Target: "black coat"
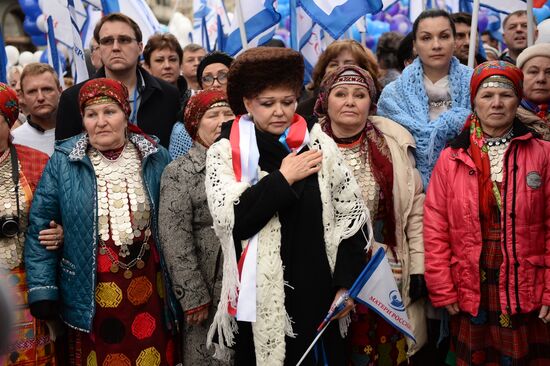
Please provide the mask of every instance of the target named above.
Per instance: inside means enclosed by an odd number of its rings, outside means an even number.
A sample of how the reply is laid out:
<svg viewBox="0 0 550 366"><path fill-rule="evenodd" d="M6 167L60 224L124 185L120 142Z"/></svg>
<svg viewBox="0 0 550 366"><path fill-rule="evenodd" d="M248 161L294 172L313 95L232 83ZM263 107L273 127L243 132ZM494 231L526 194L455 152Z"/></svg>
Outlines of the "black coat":
<svg viewBox="0 0 550 366"><path fill-rule="evenodd" d="M137 118L139 127L148 134L157 136L160 140L160 144L168 148L172 128L176 121L181 108L180 103L180 96L178 91L175 87L164 81L154 77L142 68L139 68L144 80L144 86L141 92L141 100L139 105ZM83 129L82 122L82 117L79 109L78 96L81 88L85 82L83 82L66 89L61 95L57 115L56 129L55 134L56 140L63 140L81 133ZM93 78L98 78L105 77L105 71L102 67Z"/></svg>
<svg viewBox="0 0 550 366"><path fill-rule="evenodd" d="M316 329L323 319L329 309L337 290L342 287L350 288L364 265L364 248L366 244L360 232L348 239L342 241L338 249L335 269L332 275L325 249L322 207L318 178L315 174L290 186L279 170L282 160L288 153L283 146L274 136L255 130L260 155L259 164L262 170L270 173L244 192L235 206L235 221L233 233L237 257L241 252L241 241L251 237L267 224L274 214L278 214L281 225L281 256L284 268L284 279L290 285L285 287L285 307L293 322L293 331L298 334L296 338L286 337L285 365L295 365L316 334ZM338 322L333 322L322 337L330 366L346 365L346 344L339 334ZM241 366L256 365L250 323L239 322L239 332L236 336L235 357L235 364ZM231 124L227 123L222 126L221 138L228 138ZM315 364L312 351L303 365L311 366Z"/></svg>

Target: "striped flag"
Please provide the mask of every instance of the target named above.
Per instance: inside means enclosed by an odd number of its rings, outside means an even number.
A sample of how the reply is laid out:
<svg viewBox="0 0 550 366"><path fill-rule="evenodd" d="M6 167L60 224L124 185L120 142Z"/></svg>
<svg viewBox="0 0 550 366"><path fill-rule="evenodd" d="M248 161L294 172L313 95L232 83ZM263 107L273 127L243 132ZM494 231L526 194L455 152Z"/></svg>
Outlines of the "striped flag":
<svg viewBox="0 0 550 366"><path fill-rule="evenodd" d="M204 48L211 52L211 45L217 44L216 49L223 51L223 47L220 47L219 43L220 37L224 37L224 29L230 29L230 23L224 4L222 0L194 0L193 5L194 10L193 17L193 38L197 43L201 43ZM221 24L221 28L218 23L218 17Z"/></svg>
<svg viewBox="0 0 550 366"><path fill-rule="evenodd" d="M72 63L74 82L79 83L88 79L89 77L85 59L83 44L81 36L80 29L77 23L77 14L75 8L75 3L79 3L81 7L82 5L81 0L68 0L68 8L70 16L70 21L71 25L73 42L72 47Z"/></svg>
<svg viewBox="0 0 550 366"><path fill-rule="evenodd" d="M239 26L244 26L246 40L248 47L254 47L262 45L271 40L276 30L277 25L281 17L279 13L275 10L275 0L237 0L237 6L240 6L242 10L242 19L239 11L236 12L235 19L232 23L226 42L226 47L225 52L233 56L235 56L244 49Z"/></svg>
<svg viewBox="0 0 550 366"><path fill-rule="evenodd" d="M305 69L304 82L307 83L311 80L313 69L317 62L319 57L324 49L321 40L322 29L320 25L314 23L310 16L305 12L301 6L298 6L296 12L297 27L299 50L304 58Z"/></svg>
<svg viewBox="0 0 550 366"><path fill-rule="evenodd" d="M383 9L383 5L382 0L299 0L306 13L317 23L334 38L337 39L346 31L361 17L369 13L375 13Z"/></svg>

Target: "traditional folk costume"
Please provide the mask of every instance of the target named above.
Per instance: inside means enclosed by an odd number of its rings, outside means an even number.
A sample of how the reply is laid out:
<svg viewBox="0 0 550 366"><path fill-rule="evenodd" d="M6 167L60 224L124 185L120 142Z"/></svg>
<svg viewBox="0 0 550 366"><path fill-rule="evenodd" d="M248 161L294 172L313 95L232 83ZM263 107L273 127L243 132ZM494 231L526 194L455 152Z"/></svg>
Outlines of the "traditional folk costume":
<svg viewBox="0 0 550 366"><path fill-rule="evenodd" d="M25 235L28 223L28 216L34 191L48 159L47 155L31 148L11 144L0 156L0 282L7 285L13 295L15 309L13 313L14 325L11 343L6 354L0 356L0 365L30 365L43 366L56 364L54 344L50 336L49 330L45 322L35 319L30 312L27 300L27 284L23 260L23 255ZM0 83L0 111L10 128L16 122L19 112L18 103L16 93L5 84Z"/></svg>
<svg viewBox="0 0 550 366"><path fill-rule="evenodd" d="M33 286L30 293L31 299L50 299L52 289L60 288L63 320L71 327L70 363L76 365L122 365L155 366L175 364L175 345L165 323L167 306L170 301L170 292L165 289L166 275L162 255L158 248L157 223L156 213L161 172L169 161L168 152L149 137L140 133L130 125L127 141L120 149L99 151L90 144L87 134L82 134L60 145L48 168L64 170L71 187L60 187L51 171L46 169L43 183L38 190L42 195L37 203L33 228L40 224L37 216L58 204L65 229L65 244L60 262L62 273L59 283L51 282L48 274L44 280L36 278L37 272L53 273L36 262L40 257L37 247L31 247L27 261L32 264ZM94 79L83 86L80 92L81 110L91 104L117 103L128 117L129 111L127 90L121 83L107 79ZM91 299L93 292L93 304L87 313L74 312ZM61 203L51 202L49 193L58 187ZM80 209L75 212L66 204L70 202ZM88 225L94 228L89 239ZM75 282L84 284L74 289ZM87 276L94 279L91 285ZM32 305L40 306L41 300ZM84 263L80 257L88 258Z"/></svg>
<svg viewBox="0 0 550 366"><path fill-rule="evenodd" d="M386 249L386 254L405 305L417 342L407 341L404 335L362 304L358 304L350 326L351 364L356 366L377 365L397 365L406 364L408 357L420 349L426 340L426 332L424 299L412 301L409 296L409 288L417 285L416 281L423 276L424 253L422 235L422 208L424 197L421 179L410 155L414 146L414 139L406 130L390 120L379 117L369 117L363 130L358 134L349 138L339 138L333 135L332 123L328 114L328 98L331 91L339 85L351 85L362 86L368 91L370 98L374 100L375 90L372 78L367 72L355 66L343 66L323 80L315 111L323 130L337 142L338 146L358 183L373 220L375 249L381 245ZM369 114L375 114L376 104L371 102ZM363 257L368 260L370 255ZM416 282L411 284L411 278Z"/></svg>
<svg viewBox="0 0 550 366"><path fill-rule="evenodd" d="M484 135L481 123L475 113L468 118L465 130L444 152L432 178L435 183L428 193L425 212L426 277L435 307L458 302L461 312L451 317L451 348L457 365L545 365L550 363L550 324L545 324L538 317L541 305L549 305L548 268L532 266L531 261L544 261L548 251L547 234L549 218L545 208L548 197L548 182L547 161L550 145L533 137L532 132L515 120L509 131L501 137L493 138ZM491 87L512 89L521 99L523 74L516 67L503 61L490 61L475 68L471 83L472 103L479 89ZM443 199L442 180L452 191L450 204ZM441 204L450 217L446 224L436 210ZM447 224L452 237L446 239L439 232ZM476 186L465 189L471 197L463 197L466 181ZM442 260L448 254L453 256L445 266ZM467 230L477 230L481 232L466 234ZM523 225L531 232L526 236Z"/></svg>
<svg viewBox="0 0 550 366"><path fill-rule="evenodd" d="M333 141L315 124L307 124L302 117L295 115L290 127L282 136L275 136L257 129L248 115L242 115L222 129L221 138L208 149L206 167L206 190L216 232L221 241L224 258L221 299L209 335L209 342L217 335L220 353L230 345L235 349L235 365L295 365L316 335L316 329L328 311L338 288L349 288L362 267L363 249L366 243L360 230L368 218L368 213L361 198L359 189ZM235 113L244 113L243 90L248 93L255 87L259 93L267 86L283 86L297 93L301 85L303 74L303 61L300 55L291 49L250 49L236 59L230 68L228 89L230 104ZM322 149L323 157L321 171L290 186L279 170L282 161L292 149L303 151L311 148ZM330 365L345 365L345 346L336 323L331 325L324 336L325 354ZM250 279L248 269L244 269L251 260L256 266L256 274ZM315 357L311 353L304 364L316 365ZM276 72L283 66L293 73ZM247 322L251 317L255 317L255 322Z"/></svg>
<svg viewBox="0 0 550 366"><path fill-rule="evenodd" d="M159 232L163 251L172 282L172 287L186 316L208 308L208 317L203 323L195 325L184 322L182 329L182 360L184 366L206 365L211 366L230 365L231 359L226 362L213 358L214 349L206 349L207 332L212 323L220 296L222 280L222 255L220 243L214 231L212 217L208 208L205 187L205 176L206 154L209 147L198 135L198 130L201 119L209 109L223 106L229 108L226 93L218 90L207 90L198 93L191 97L186 107L185 118L186 129L193 140L193 145L187 154L171 162L163 172L159 208Z"/></svg>

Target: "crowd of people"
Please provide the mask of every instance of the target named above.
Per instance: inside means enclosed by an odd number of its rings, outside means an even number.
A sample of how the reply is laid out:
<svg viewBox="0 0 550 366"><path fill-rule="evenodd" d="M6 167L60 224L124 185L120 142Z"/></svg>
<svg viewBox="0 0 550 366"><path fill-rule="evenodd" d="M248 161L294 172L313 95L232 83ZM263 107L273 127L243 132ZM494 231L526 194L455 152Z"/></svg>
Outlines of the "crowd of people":
<svg viewBox="0 0 550 366"><path fill-rule="evenodd" d="M97 23L88 55L94 77L63 90L54 68L40 62L10 69L9 85L0 83L0 285L0 365L136 365L140 366L205 365L296 365L314 338L328 310L343 298L342 308L302 365L390 366L397 365L550 365L550 43L527 44L527 12L512 12L503 22L504 47L489 34L483 34L483 52L476 52L475 69L468 68L471 15L431 9L420 14L408 36L393 32L383 35L375 53L352 39L333 41L318 59L310 83L304 86L304 59L297 51L282 47L251 47L235 58L218 51L207 53L199 44L182 47L172 34L154 34L144 46L139 25L122 13L111 13ZM405 308L415 341L392 326L381 315L346 294L377 249L383 249ZM8 322L12 324L10 334L1 334Z"/></svg>

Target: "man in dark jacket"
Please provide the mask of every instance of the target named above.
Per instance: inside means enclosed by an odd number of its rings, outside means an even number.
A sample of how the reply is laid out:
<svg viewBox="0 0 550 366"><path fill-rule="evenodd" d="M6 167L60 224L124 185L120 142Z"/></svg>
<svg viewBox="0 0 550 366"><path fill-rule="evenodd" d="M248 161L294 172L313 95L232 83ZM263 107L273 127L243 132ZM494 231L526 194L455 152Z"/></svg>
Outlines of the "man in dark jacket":
<svg viewBox="0 0 550 366"><path fill-rule="evenodd" d="M146 133L157 136L163 146L168 147L171 132L180 108L179 95L178 90L173 86L160 79L155 78L138 65L138 60L143 48L141 31L136 23L124 14L118 13L111 13L100 20L94 30L94 38L99 44L99 52L104 66L98 71L94 77L106 77L118 80L127 86L129 93L129 101L132 109L129 118L130 122L136 124ZM56 134L56 140L65 139L82 132L82 120L78 106L78 94L83 83L79 83L63 92L60 99L57 117Z"/></svg>

